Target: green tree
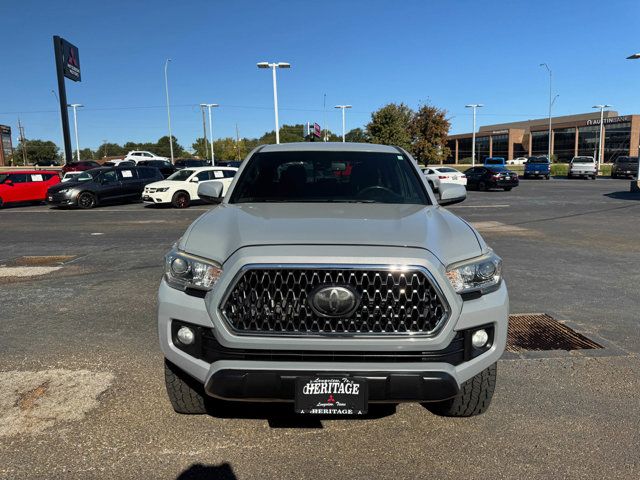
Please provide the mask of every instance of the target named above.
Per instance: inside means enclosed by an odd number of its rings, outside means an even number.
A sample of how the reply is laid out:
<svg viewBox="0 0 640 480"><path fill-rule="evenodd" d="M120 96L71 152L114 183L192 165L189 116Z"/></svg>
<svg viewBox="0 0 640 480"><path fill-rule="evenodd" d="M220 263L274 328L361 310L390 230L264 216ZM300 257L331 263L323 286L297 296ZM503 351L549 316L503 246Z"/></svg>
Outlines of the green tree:
<svg viewBox="0 0 640 480"><path fill-rule="evenodd" d="M371 143L394 145L410 150L412 141L411 128L412 121L414 114L413 110L403 103L397 104L391 103L381 108L373 113L370 121L366 128L366 133L369 138Z"/></svg>
<svg viewBox="0 0 640 480"><path fill-rule="evenodd" d="M450 123L446 116L447 112L430 104L425 104L420 107L413 117L411 124L411 130L413 139L411 152L418 162L427 165L431 163L441 163L449 156L450 150L446 145L446 140L450 127Z"/></svg>
<svg viewBox="0 0 640 480"><path fill-rule="evenodd" d="M368 138L366 134L362 128L354 128L345 134L345 140L348 142L364 143L368 143Z"/></svg>
<svg viewBox="0 0 640 480"><path fill-rule="evenodd" d="M95 152L89 148L84 148L80 150L80 156L81 160L94 160L96 157Z"/></svg>
<svg viewBox="0 0 640 480"><path fill-rule="evenodd" d="M204 137L200 137L192 144L192 148L196 157L203 159L210 157L210 146L209 142L205 143ZM215 141L214 144L215 146Z"/></svg>
<svg viewBox="0 0 640 480"><path fill-rule="evenodd" d="M128 152L122 146L115 143L111 143L107 142L99 146L96 150L96 157L101 158L109 156L117 156L124 155Z"/></svg>
<svg viewBox="0 0 640 480"><path fill-rule="evenodd" d="M27 163L44 162L56 162L60 160L59 150L56 144L52 141L48 141L37 139L29 140L25 139L24 146L26 151ZM14 164L22 164L23 160L22 152L23 146L20 142L15 149Z"/></svg>
<svg viewBox="0 0 640 480"><path fill-rule="evenodd" d="M169 158L171 157L171 149L169 136L163 136L157 141L155 145L151 144L149 148L145 148L144 150L149 150L157 155L162 156ZM185 152L184 148L179 144L177 138L174 136L172 136L173 142L173 150L174 158L183 156Z"/></svg>

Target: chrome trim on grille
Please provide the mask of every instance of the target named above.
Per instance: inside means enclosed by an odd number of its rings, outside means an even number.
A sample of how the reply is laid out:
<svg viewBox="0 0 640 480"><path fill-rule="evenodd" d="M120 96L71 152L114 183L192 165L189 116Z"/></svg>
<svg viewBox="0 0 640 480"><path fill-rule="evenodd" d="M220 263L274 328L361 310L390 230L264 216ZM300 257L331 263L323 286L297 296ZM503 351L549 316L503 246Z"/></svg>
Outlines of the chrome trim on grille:
<svg viewBox="0 0 640 480"><path fill-rule="evenodd" d="M331 338L402 338L413 337L428 338L436 336L448 321L451 315L451 307L438 283L432 273L425 266L416 265L334 264L284 264L247 264L241 267L227 287L218 306L218 312L233 334L240 336L264 337L273 336L289 338L312 338L316 337ZM254 270L268 270L282 269L299 270L326 270L399 271L414 272L418 271L424 274L442 305L444 313L433 330L429 332L368 332L364 333L354 332L341 332L337 333L329 332L295 333L264 331L245 331L236 329L231 321L224 313L224 307L228 299L238 282L247 271Z"/></svg>

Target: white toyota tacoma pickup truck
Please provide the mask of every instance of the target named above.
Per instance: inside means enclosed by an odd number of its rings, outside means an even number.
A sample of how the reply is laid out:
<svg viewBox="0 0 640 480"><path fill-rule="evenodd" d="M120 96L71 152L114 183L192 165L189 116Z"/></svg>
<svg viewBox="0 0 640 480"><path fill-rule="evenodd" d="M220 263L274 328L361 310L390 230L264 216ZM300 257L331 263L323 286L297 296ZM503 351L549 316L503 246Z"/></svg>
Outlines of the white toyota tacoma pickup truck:
<svg viewBox="0 0 640 480"><path fill-rule="evenodd" d="M244 162L223 199L224 184L214 181L200 182L197 196L218 206L205 213L192 224L165 258L165 273L159 289L158 322L160 345L165 357L166 389L176 412L202 413L224 407L225 401L291 401L299 414L358 415L366 413L370 402L418 402L437 415L466 416L480 414L489 407L496 381L497 363L506 345L509 303L506 285L502 278L502 262L473 227L440 205L463 201L466 195L464 186L443 184L436 199L414 159L401 148L380 145L321 142L259 146Z"/></svg>

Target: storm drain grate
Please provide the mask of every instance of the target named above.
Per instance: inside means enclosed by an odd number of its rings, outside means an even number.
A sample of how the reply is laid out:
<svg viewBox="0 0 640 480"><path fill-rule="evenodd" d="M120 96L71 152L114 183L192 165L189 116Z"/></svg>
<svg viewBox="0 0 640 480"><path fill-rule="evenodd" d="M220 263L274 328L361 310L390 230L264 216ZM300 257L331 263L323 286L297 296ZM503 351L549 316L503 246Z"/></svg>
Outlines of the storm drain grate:
<svg viewBox="0 0 640 480"><path fill-rule="evenodd" d="M603 347L546 314L517 314L509 316L509 322L507 344L507 351L516 353L526 351L566 350L599 349Z"/></svg>

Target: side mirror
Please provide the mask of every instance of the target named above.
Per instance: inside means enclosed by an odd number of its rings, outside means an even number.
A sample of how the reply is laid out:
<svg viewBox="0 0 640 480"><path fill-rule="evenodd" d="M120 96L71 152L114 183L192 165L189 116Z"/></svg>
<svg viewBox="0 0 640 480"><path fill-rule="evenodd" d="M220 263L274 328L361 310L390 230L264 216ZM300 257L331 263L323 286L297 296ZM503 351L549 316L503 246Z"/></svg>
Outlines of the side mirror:
<svg viewBox="0 0 640 480"><path fill-rule="evenodd" d="M199 184L197 192L199 198L204 201L208 203L214 204L221 203L222 199L222 194L224 186L221 182L215 181L206 181Z"/></svg>
<svg viewBox="0 0 640 480"><path fill-rule="evenodd" d="M197 177L195 177L191 179L190 182L195 183L199 183L199 178Z"/></svg>
<svg viewBox="0 0 640 480"><path fill-rule="evenodd" d="M8 179L6 180L5 180L4 184L11 186L13 185L13 181L9 179Z"/></svg>
<svg viewBox="0 0 640 480"><path fill-rule="evenodd" d="M463 185L441 183L440 186L439 199L438 201L439 205L449 205L459 203L466 199L466 189Z"/></svg>

